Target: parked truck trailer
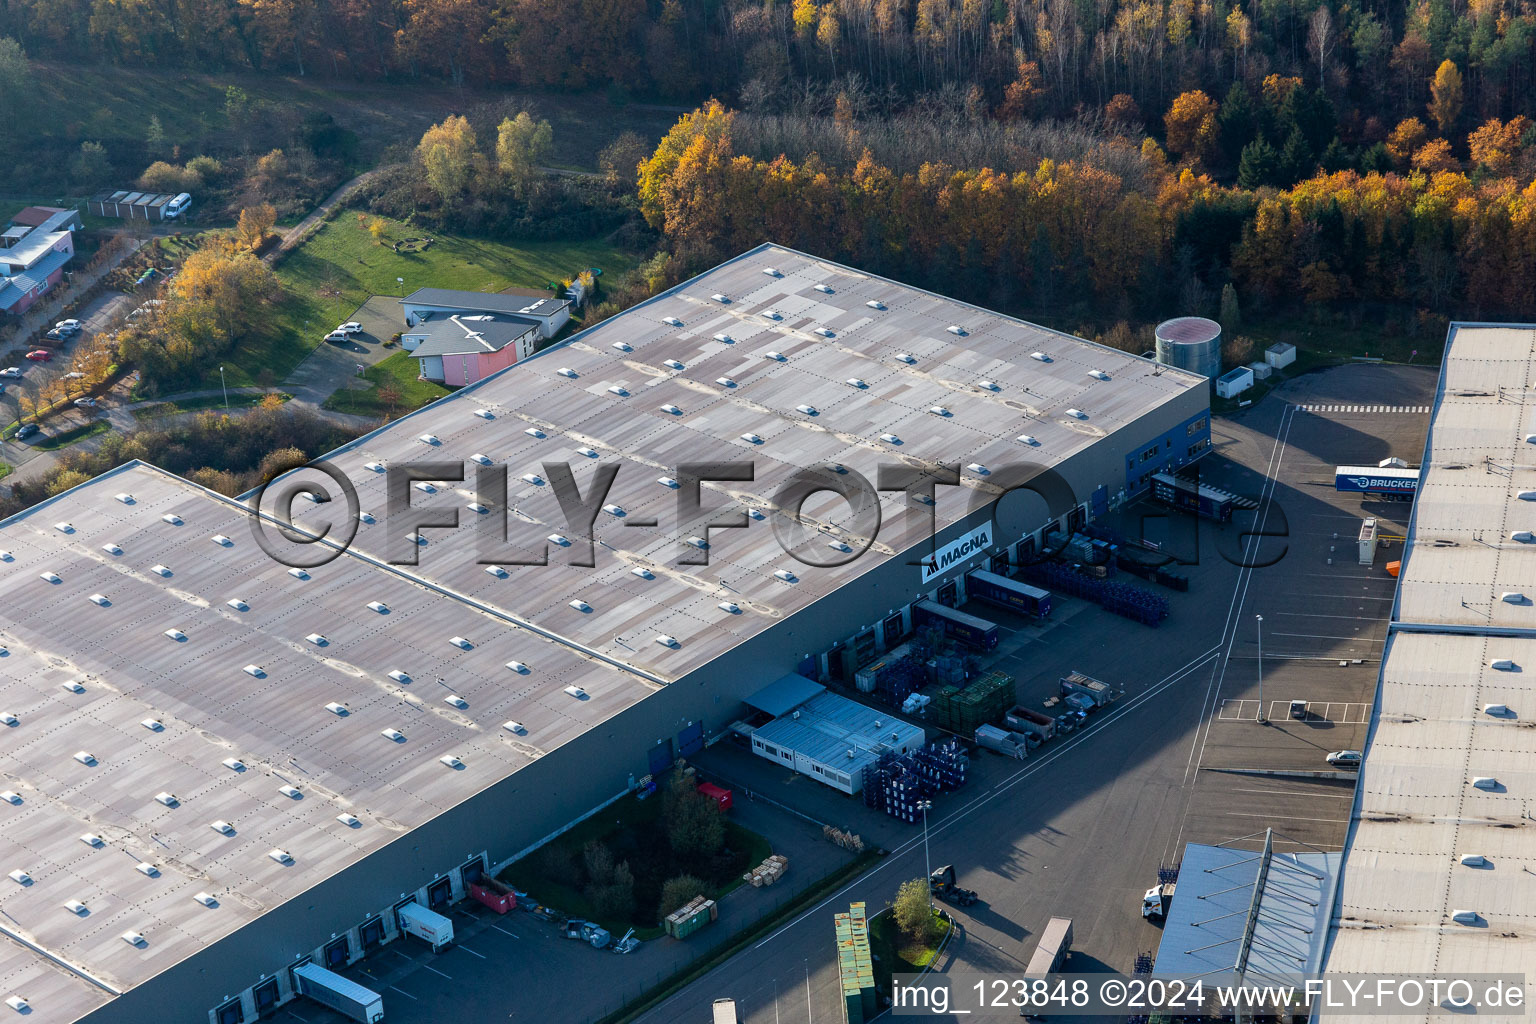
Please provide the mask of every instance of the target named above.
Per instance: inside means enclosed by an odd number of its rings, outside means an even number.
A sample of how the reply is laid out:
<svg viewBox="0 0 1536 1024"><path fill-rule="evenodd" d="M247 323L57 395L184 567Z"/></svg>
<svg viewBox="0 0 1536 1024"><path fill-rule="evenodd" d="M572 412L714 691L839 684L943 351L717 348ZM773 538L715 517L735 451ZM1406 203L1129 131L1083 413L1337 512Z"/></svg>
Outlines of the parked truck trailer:
<svg viewBox="0 0 1536 1024"><path fill-rule="evenodd" d="M913 622L915 626L936 626L942 629L946 636L986 651L995 648L998 642L998 628L996 624L976 616L953 609L925 599L917 602L912 606Z"/></svg>
<svg viewBox="0 0 1536 1024"><path fill-rule="evenodd" d="M1069 954L1072 941L1072 922L1070 918L1053 917L1042 932L1039 941L1026 969L1026 977L1039 977L1059 970Z"/></svg>
<svg viewBox="0 0 1536 1024"><path fill-rule="evenodd" d="M454 938L453 924L451 920L416 902L402 904L398 909L398 917L401 930L406 933L420 938L428 943L434 952L438 952L452 943Z"/></svg>
<svg viewBox="0 0 1536 1024"><path fill-rule="evenodd" d="M1027 615L1043 619L1049 615L1052 605L1052 596L1050 592L986 570L975 570L967 576L966 593L972 599L995 605Z"/></svg>
<svg viewBox="0 0 1536 1024"><path fill-rule="evenodd" d="M376 1024L384 1019L382 996L313 962L308 962L293 969L292 974L297 992L362 1024Z"/></svg>

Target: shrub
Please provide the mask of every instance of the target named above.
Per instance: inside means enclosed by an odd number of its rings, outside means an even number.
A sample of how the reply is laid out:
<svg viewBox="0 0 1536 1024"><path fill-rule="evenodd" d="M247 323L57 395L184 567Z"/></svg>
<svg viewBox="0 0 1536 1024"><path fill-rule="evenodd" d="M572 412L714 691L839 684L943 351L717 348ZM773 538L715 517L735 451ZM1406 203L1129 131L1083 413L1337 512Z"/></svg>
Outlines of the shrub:
<svg viewBox="0 0 1536 1024"><path fill-rule="evenodd" d="M697 896L706 894L709 890L708 884L701 879L691 874L681 874L667 880L662 886L657 915L658 919L663 919Z"/></svg>

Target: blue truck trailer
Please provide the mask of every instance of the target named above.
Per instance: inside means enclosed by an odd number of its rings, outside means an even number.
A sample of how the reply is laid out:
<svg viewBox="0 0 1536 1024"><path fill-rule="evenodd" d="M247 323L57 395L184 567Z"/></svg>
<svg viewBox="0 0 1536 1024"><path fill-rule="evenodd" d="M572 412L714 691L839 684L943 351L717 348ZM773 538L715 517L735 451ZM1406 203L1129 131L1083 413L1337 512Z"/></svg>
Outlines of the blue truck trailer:
<svg viewBox="0 0 1536 1024"><path fill-rule="evenodd" d="M1421 471L1417 468L1337 466L1335 476L1336 491L1385 495L1396 498L1412 498L1416 492Z"/></svg>
<svg viewBox="0 0 1536 1024"><path fill-rule="evenodd" d="M1050 592L1003 576L986 570L975 570L967 576L966 591L968 597L1038 618L1047 618L1052 606L1052 596Z"/></svg>
<svg viewBox="0 0 1536 1024"><path fill-rule="evenodd" d="M913 604L912 609L914 627L936 626L942 629L947 637L984 650L996 648L998 641L998 628L996 624L980 618L924 599Z"/></svg>

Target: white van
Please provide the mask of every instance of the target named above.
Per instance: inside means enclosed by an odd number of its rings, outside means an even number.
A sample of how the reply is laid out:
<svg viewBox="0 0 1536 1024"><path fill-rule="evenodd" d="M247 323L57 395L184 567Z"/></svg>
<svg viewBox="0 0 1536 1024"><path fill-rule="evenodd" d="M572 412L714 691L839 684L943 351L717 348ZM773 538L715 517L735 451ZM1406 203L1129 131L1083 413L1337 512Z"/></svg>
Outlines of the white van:
<svg viewBox="0 0 1536 1024"><path fill-rule="evenodd" d="M181 193L174 197L164 208L163 217L167 219L177 218L191 205L192 197L187 193Z"/></svg>

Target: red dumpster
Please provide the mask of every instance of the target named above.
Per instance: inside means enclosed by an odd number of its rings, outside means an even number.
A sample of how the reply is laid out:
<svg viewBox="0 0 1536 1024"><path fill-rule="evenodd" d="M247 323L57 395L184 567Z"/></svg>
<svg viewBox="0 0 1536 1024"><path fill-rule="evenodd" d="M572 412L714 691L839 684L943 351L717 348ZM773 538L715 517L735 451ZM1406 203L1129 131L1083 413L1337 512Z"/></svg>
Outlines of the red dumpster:
<svg viewBox="0 0 1536 1024"><path fill-rule="evenodd" d="M716 802L722 813L730 810L733 802L732 791L706 782L698 785L698 792Z"/></svg>
<svg viewBox="0 0 1536 1024"><path fill-rule="evenodd" d="M509 892L499 892L478 884L471 883L468 888L469 894L472 898L500 914L505 914L516 907L516 896Z"/></svg>

